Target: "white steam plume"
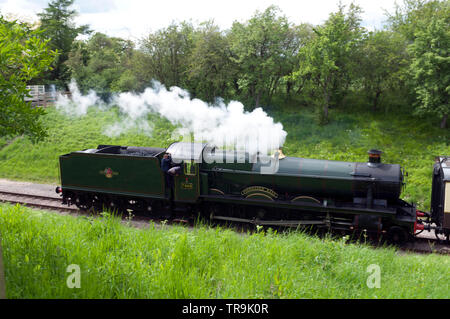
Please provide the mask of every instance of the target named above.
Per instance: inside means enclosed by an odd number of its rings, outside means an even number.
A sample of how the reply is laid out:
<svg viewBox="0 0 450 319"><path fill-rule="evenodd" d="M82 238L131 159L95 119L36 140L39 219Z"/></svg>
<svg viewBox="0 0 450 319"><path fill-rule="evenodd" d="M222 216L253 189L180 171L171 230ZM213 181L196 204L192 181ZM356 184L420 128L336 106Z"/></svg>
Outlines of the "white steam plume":
<svg viewBox="0 0 450 319"><path fill-rule="evenodd" d="M142 93L138 94L126 92L115 95L108 106L117 105L125 117L121 120L106 128L104 133L109 136L115 136L131 129L137 129L143 133L150 134L152 126L147 122L147 114L156 113L164 117L174 124L181 125L182 129L177 132L181 134L189 132L193 133L196 141L206 141L220 147L231 145L238 149L244 149L252 153L258 151L266 153L283 145L287 134L281 123L277 123L259 107L251 112L246 112L242 103L233 100L227 105L220 99L216 104L212 105L198 99L191 99L187 91L177 87L173 87L168 90L160 83L155 81L152 88L148 88ZM91 90L87 96L81 95L73 80L69 86L72 93L71 99L59 95L56 106L69 114L78 116L86 114L88 106L96 106L105 107L95 93Z"/></svg>
<svg viewBox="0 0 450 319"><path fill-rule="evenodd" d="M75 80L72 79L69 85L69 89L71 93L71 99L58 93L56 103L56 107L61 110L68 115L75 116L82 116L86 114L89 107L92 106L102 107L104 103L102 101L97 95L95 91L90 90L87 95L82 95L79 90Z"/></svg>

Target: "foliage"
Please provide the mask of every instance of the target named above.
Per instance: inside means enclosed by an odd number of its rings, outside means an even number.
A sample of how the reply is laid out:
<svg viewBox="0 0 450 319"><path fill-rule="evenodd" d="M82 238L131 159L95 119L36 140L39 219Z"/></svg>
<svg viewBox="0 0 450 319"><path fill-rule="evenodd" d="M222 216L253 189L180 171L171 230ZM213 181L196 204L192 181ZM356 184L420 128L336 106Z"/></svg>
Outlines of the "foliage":
<svg viewBox="0 0 450 319"><path fill-rule="evenodd" d="M73 19L77 14L76 10L70 8L74 2L74 0L52 0L44 10L44 12L38 14L41 24L40 28L43 32L43 35L50 40L49 44L51 49L59 51L53 70L46 75L45 79L50 83L56 83L60 85L67 83L70 78L70 74L68 73L64 63L67 59L72 47L72 43L79 34L88 34L90 31L88 25L83 25L78 27L74 24Z"/></svg>
<svg viewBox="0 0 450 319"><path fill-rule="evenodd" d="M189 57L188 79L192 86L192 96L200 96L205 100L209 102L214 102L215 98L220 97L226 97L228 94L227 89L230 87L236 72L234 72L236 67L232 62L230 58L230 51L228 39L212 21L201 24L199 29L194 34L192 52Z"/></svg>
<svg viewBox="0 0 450 319"><path fill-rule="evenodd" d="M363 41L361 51L361 56L357 58L358 64L356 68L357 72L355 77L358 81L358 75L361 82L367 95L368 101L371 105L373 111L376 111L379 105L382 94L389 90L396 90L398 95L404 87L404 79L408 58L406 50L406 42L401 34L390 31L375 31L369 33Z"/></svg>
<svg viewBox="0 0 450 319"><path fill-rule="evenodd" d="M133 53L134 44L130 41L119 38L109 37L101 33L95 33L87 42L81 41L75 41L66 64L72 76L77 82L80 89L84 92L92 89L100 93L119 91L128 91L134 89L133 78L128 65Z"/></svg>
<svg viewBox="0 0 450 319"><path fill-rule="evenodd" d="M438 255L400 254L393 248L374 249L364 244L346 243L346 238L334 240L309 236L299 231L278 233L270 229L257 231L251 234L239 234L229 229L213 228L200 225L193 229L177 226L168 226L151 224L139 229L123 226L118 218L104 212L101 218L64 216L58 214L32 210L18 206L0 205L0 229L3 239L8 298L241 298L255 299L260 298L447 298L449 290L448 281L450 274L449 257ZM379 265L382 274L380 288L372 289L367 286L368 268L372 264ZM80 265L80 289L69 289L66 283L69 275L67 267L72 264Z"/></svg>
<svg viewBox="0 0 450 319"><path fill-rule="evenodd" d="M316 105L324 110L320 114L320 123L328 123L328 111L331 104L338 104L342 97L346 92L351 80L351 73L355 54L359 48L359 41L362 35L362 31L359 18L360 8L352 4L346 14L344 11L345 6L340 6L338 12L330 14L329 19L321 26L314 29L316 36L299 51L299 65L297 70L292 73L292 79L297 80L307 77L309 91L315 98Z"/></svg>
<svg viewBox="0 0 450 319"><path fill-rule="evenodd" d="M281 78L287 74L286 65L292 60L288 53L294 53L295 51L289 48L295 43L289 25L287 18L284 16L278 16L279 8L270 5L264 12L258 12L247 22L243 24L238 22L234 22L230 32L230 48L232 53L231 58L237 65L239 71L237 82L239 89L244 91L254 102L255 108L259 106L263 96L271 97L274 91L277 87Z"/></svg>
<svg viewBox="0 0 450 319"><path fill-rule="evenodd" d="M430 113L435 114L442 119L441 124L441 128L445 128L447 119L450 113L450 102L449 98L450 90L450 57L449 53L450 43L450 2L444 2L441 7L437 9L428 21L419 20L414 32L414 42L409 46L412 58L410 69L414 82L414 87L417 97L417 113Z"/></svg>
<svg viewBox="0 0 450 319"><path fill-rule="evenodd" d="M423 21L429 21L441 5L449 0L403 0L402 4L396 3L395 6L395 11L392 15L388 13L388 19L390 28L395 31L400 33L408 39L410 43L414 42L416 29Z"/></svg>
<svg viewBox="0 0 450 319"><path fill-rule="evenodd" d="M49 70L49 67L55 57L55 53L48 48L48 41L42 40L40 32L31 30L28 25L4 20L0 15L0 71L1 75L0 80L0 137L10 137L23 134L27 135L34 141L41 139L46 135L42 124L40 118L45 113L43 109L32 107L30 102L24 100L28 95L28 91L26 88L27 82L34 78L43 72Z"/></svg>
<svg viewBox="0 0 450 319"><path fill-rule="evenodd" d="M187 75L189 64L189 59L193 46L193 35L194 29L191 23L183 22L178 25L173 23L168 27L157 31L141 41L141 47L143 52L146 56L147 66L153 77L153 78L166 85L166 87L177 86L186 88L190 88Z"/></svg>
<svg viewBox="0 0 450 319"><path fill-rule="evenodd" d="M449 111L449 60L449 41L450 36L449 27L450 5L448 0L432 0L428 1L422 0L403 0L403 6L398 5L394 14L389 16L390 26L394 31L403 35L408 41L410 58L407 66L409 73L408 89L414 97L412 101L416 107L416 114L422 115L427 113L434 114L437 118L441 118L441 128L446 128Z"/></svg>
<svg viewBox="0 0 450 319"><path fill-rule="evenodd" d="M277 7L271 6L262 12L257 11L251 18L243 22L235 21L229 30L221 30L212 20L195 25L186 21L178 23L173 22L167 27L151 33L140 41L137 47L130 41L97 34L86 40L75 41L68 60L64 65L72 77L76 79L84 92L94 88L107 96L110 92L125 91L142 91L156 79L167 87L178 86L189 91L192 97L212 102L219 98L242 101L248 110L261 105L268 109L288 109L290 105L305 106L315 109L319 123L326 124L329 120L329 108L339 108L352 111L370 107L374 112L389 112L400 109L409 113L415 110L417 114L436 114L444 127L447 116L443 110L448 103L447 80L448 31L448 1L432 0L404 0L389 17L389 25L382 31L367 32L360 24L361 9L353 4L348 7L340 5L336 12L330 14L328 20L317 26L290 23ZM435 44L432 50L427 49L432 41L439 42L439 53ZM94 45L100 41L103 45Z"/></svg>

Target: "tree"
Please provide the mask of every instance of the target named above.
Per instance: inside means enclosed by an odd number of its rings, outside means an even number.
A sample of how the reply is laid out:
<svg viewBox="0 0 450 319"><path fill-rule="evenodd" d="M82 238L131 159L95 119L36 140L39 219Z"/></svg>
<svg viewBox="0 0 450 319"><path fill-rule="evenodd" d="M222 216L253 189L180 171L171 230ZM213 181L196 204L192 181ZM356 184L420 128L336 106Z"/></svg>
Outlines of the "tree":
<svg viewBox="0 0 450 319"><path fill-rule="evenodd" d="M41 32L30 30L29 26L25 24L20 24L15 21L11 22L5 20L0 15L0 41L1 45L0 52L0 103L1 108L0 117L0 137L9 137L24 134L29 136L33 142L40 140L45 136L45 131L39 118L44 114L44 109L32 107L30 102L23 101L28 94L26 87L26 83L44 71L48 71L55 57L55 52L50 50L48 44L48 40L43 40L41 36Z"/></svg>
<svg viewBox="0 0 450 319"><path fill-rule="evenodd" d="M421 22L422 21L429 21L441 4L439 0L403 0L402 4L395 3L395 10L394 14L388 14L388 19L391 29L402 34L412 43L414 41L416 29Z"/></svg>
<svg viewBox="0 0 450 319"><path fill-rule="evenodd" d="M78 85L82 92L86 92L90 89L103 93L108 94L112 91L119 91L135 89L132 76L130 72L131 67L129 62L134 51L134 45L131 41L105 35L101 33L96 33L87 41L75 41L73 47L65 64L68 68L71 77L77 81Z"/></svg>
<svg viewBox="0 0 450 319"><path fill-rule="evenodd" d="M450 42L450 2L443 2L441 7L438 8L428 21L424 20L419 21L414 32L414 41L409 47L412 57L412 62L410 66L410 71L413 77L414 85L414 89L417 99L417 114L429 113L435 114L441 118L440 128L445 128L450 110L449 96L450 92L450 58L449 54Z"/></svg>
<svg viewBox="0 0 450 319"><path fill-rule="evenodd" d="M152 71L149 67L151 62L151 58L139 49L138 49L133 51L133 53L128 64L129 68L123 76L120 81L123 81L123 86L126 86L125 81L131 85L128 85L129 89L135 91L141 91L150 86L155 77Z"/></svg>
<svg viewBox="0 0 450 319"><path fill-rule="evenodd" d="M146 38L141 41L141 51L146 54L147 58L148 67L153 77L159 81L167 87L173 86L177 86L186 88L190 88L187 75L189 64L189 58L193 45L193 26L187 22L183 22L179 24L173 23L168 27L151 34Z"/></svg>
<svg viewBox="0 0 450 319"><path fill-rule="evenodd" d="M449 93L450 89L449 80L449 32L450 2L446 0L442 1L436 0L404 0L402 6L398 5L394 14L389 16L390 26L393 30L401 33L409 42L408 50L410 62L408 67L409 75L408 87L413 97L412 103L416 108L415 114L434 114L441 119L441 127L446 128L449 111Z"/></svg>
<svg viewBox="0 0 450 319"><path fill-rule="evenodd" d="M230 59L230 50L228 40L220 30L218 26L215 25L210 21L201 24L200 30L195 32L192 52L189 58L189 64L188 75L196 96L209 102L213 102L216 97L226 97L226 91L232 81L232 77L235 69L235 66Z"/></svg>
<svg viewBox="0 0 450 319"><path fill-rule="evenodd" d="M271 95L276 89L282 76L286 75L284 67L288 59L284 51L287 42L290 36L290 26L285 16L278 16L279 9L274 6L270 6L262 13L257 11L253 17L245 23L234 22L230 34L231 51L232 53L231 59L239 66L239 75L238 82L239 88L249 95L254 103L255 107L259 106L262 98L265 96L270 100Z"/></svg>
<svg viewBox="0 0 450 319"><path fill-rule="evenodd" d="M357 65L355 77L359 76L366 94L370 102L373 111L377 111L381 97L386 91L401 87L408 60L406 49L406 40L400 33L389 31L375 31L369 33L362 43L361 54Z"/></svg>
<svg viewBox="0 0 450 319"><path fill-rule="evenodd" d="M76 10L70 9L75 0L53 0L48 4L48 8L44 8L44 12L38 14L41 22L40 30L43 30L43 36L49 38L50 40L49 44L51 49L59 51L52 71L45 76L45 80L61 85L65 84L70 80L70 76L64 63L67 59L72 47L72 44L76 37L81 34L87 34L91 32L88 26L84 25L77 27L73 21L73 20L77 14Z"/></svg>
<svg viewBox="0 0 450 319"><path fill-rule="evenodd" d="M293 81L292 77L286 76L292 74L297 68L299 64L299 50L314 38L313 26L309 24L301 24L299 25L290 26L289 32L283 47L284 54L286 58L286 62L282 65L283 69L280 75L282 75L281 81L285 83L285 89L286 99L290 99L293 88L297 94L301 93L305 85L306 76L302 81Z"/></svg>
<svg viewBox="0 0 450 319"><path fill-rule="evenodd" d="M352 4L346 14L344 11L345 6L340 6L338 12L330 14L329 19L322 25L314 29L316 36L306 45L299 52L299 68L292 73L293 80L302 80L306 77L309 83L308 87L310 92L318 106L322 108L322 112L319 112L319 119L322 124L328 122L328 116L329 108L333 100L337 101L341 100L349 85L351 80L351 70L355 65L354 57L357 53L363 31L360 25L360 20L359 15L361 11L359 7Z"/></svg>

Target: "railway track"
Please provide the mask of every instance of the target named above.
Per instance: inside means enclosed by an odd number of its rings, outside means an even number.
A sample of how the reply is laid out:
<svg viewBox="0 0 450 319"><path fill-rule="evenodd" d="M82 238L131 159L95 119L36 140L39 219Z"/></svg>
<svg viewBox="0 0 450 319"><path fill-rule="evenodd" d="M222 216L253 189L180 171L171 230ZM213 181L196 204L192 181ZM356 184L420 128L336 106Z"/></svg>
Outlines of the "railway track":
<svg viewBox="0 0 450 319"><path fill-rule="evenodd" d="M89 215L90 217L94 212L91 210L81 210L75 206L69 206L61 204L61 198L36 194L22 193L0 190L0 202L8 202L12 204L20 204L29 207L53 211L66 214L85 216ZM151 220L158 225L166 224L168 218L152 218L147 216L137 215L138 216L133 215L132 219L124 214L123 213L122 219L124 222L129 223L136 227L141 228L148 225ZM182 219L173 219L170 223L177 224L181 223L186 224L190 223L186 220Z"/></svg>
<svg viewBox="0 0 450 319"><path fill-rule="evenodd" d="M75 207L69 207L61 203L61 199L56 197L47 196L34 194L22 193L0 190L0 201L5 202L16 204L24 204L30 207L45 209L56 211L72 212L79 211L79 209Z"/></svg>
<svg viewBox="0 0 450 319"><path fill-rule="evenodd" d="M21 204L30 207L65 213L80 215L92 215L93 211L84 211L74 206L70 207L61 203L61 199L57 197L0 190L0 201L16 204ZM450 245L447 245L442 242L435 239L431 236L425 237L416 237L414 241L399 247L402 252L450 254ZM151 220L157 225L174 224L184 224L194 227L193 221L180 218L170 218L168 215L167 218L154 218L147 216L137 215L133 215L132 219L123 213L122 221L135 227L142 228L147 226ZM236 231L241 232L244 228L246 233L249 226L243 228L241 223L231 223L227 222L227 225L232 226Z"/></svg>

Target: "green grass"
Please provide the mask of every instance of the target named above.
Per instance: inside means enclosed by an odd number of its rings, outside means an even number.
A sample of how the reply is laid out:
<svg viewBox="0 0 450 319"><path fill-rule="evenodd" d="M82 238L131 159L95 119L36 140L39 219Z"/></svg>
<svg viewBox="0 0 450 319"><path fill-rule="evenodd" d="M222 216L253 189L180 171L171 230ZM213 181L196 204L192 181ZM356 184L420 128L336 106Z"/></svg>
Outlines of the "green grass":
<svg viewBox="0 0 450 319"><path fill-rule="evenodd" d="M324 126L316 125L314 112L306 108L292 108L282 111L272 110L271 115L283 124L288 134L284 149L285 154L291 156L350 161L367 161L367 149L376 148L384 151L383 162L401 164L409 174L406 187L402 195L403 199L417 203L420 209L429 209L430 201L432 166L436 155L450 155L450 130L441 130L428 120L415 118L405 113L395 115L383 113L373 114L360 111L353 114L348 110L330 110L331 123ZM91 109L86 117L72 118L62 115L55 108L49 108L44 120L48 128L49 137L41 143L34 145L26 138L18 138L12 141L0 140L0 177L13 179L52 183L58 183L58 156L69 152L89 148L96 148L98 144L114 144L140 146L167 147L173 141L170 137L174 127L170 122L155 115L148 116L154 128L152 136L145 136L136 131L127 133L115 138L106 137L103 133L103 128L115 122L120 118L116 110L100 111Z"/></svg>
<svg viewBox="0 0 450 319"><path fill-rule="evenodd" d="M278 234L269 231L243 235L230 230L203 226L190 229L180 226L168 227L163 231L150 224L146 230L123 226L116 218L106 215L102 218L72 217L3 204L0 208L0 224L6 272L8 298L449 298L450 259L446 256L434 255L399 255L394 248L375 249L361 244L346 244L344 240L319 239L297 232ZM72 264L80 265L81 272L81 288L69 289L66 284L68 276L67 267ZM372 264L379 265L381 272L381 287L369 289L366 284L368 276L367 267Z"/></svg>

